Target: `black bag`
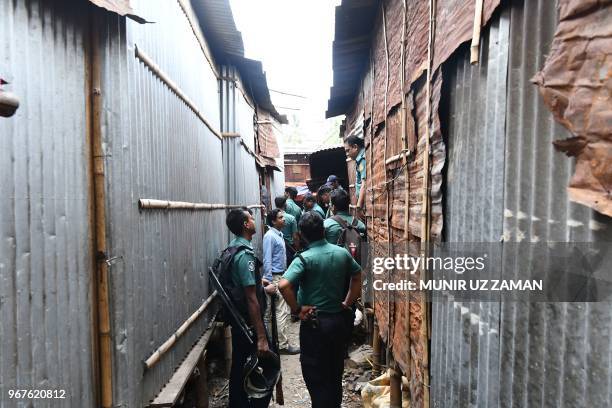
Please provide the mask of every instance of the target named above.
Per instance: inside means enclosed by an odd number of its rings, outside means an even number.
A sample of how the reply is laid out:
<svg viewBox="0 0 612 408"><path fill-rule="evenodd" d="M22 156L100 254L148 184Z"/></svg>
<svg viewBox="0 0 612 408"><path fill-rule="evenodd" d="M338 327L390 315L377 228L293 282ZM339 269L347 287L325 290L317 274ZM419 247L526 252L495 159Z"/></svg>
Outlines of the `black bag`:
<svg viewBox="0 0 612 408"><path fill-rule="evenodd" d="M354 217L352 223L348 224L345 220L338 215L336 215L330 218L341 225L342 230L339 236L336 244L347 249L356 262L361 265L362 258L361 257L361 251L363 240L362 234L358 231L358 221L356 217Z"/></svg>
<svg viewBox="0 0 612 408"><path fill-rule="evenodd" d="M250 323L247 303L243 287L239 285L235 285L232 279L232 268L234 257L240 252L244 250L250 250L249 246L242 245L238 246L231 246L224 249L214 262L211 271L216 277L230 300L230 304L224 301L224 307L222 313L223 319L231 324L233 313L228 308L233 307L244 320L245 322ZM257 296L259 303L261 315L264 315L266 307L266 298L264 293L260 271L261 262L255 256L255 283Z"/></svg>

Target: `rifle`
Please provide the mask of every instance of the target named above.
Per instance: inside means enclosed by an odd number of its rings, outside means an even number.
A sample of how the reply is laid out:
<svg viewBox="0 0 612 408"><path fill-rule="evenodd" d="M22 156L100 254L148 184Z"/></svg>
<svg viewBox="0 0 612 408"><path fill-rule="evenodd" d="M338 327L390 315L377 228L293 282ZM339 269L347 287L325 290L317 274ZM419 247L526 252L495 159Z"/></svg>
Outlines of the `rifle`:
<svg viewBox="0 0 612 408"><path fill-rule="evenodd" d="M277 354L281 355L280 354L278 339L278 332L276 316L276 302L277 294L270 295L271 301L271 314L272 336L273 344ZM278 381L276 384L276 402L280 405L284 405L284 395L282 385L282 370Z"/></svg>

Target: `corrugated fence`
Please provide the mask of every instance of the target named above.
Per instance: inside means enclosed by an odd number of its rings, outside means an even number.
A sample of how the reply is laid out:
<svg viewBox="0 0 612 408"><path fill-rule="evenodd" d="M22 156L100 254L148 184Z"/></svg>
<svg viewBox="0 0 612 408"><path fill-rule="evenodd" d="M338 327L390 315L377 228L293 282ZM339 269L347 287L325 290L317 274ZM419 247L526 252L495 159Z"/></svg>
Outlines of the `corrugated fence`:
<svg viewBox="0 0 612 408"><path fill-rule="evenodd" d="M151 60L188 98L213 128L219 129L220 115L217 97L218 83L177 1L149 0L133 4L151 20L164 23L141 25L109 14L106 26L102 80L104 106L103 141L106 171L108 258L113 260L110 267L111 304L112 308L114 405L127 407L141 406L156 395L208 324L208 317L200 318L157 365L145 371L143 361L171 335L202 303L209 293L207 269L226 241L223 211L157 210L138 210L138 199L143 198L200 203L223 203L225 198L221 142L186 103L136 54L136 49Z"/></svg>
<svg viewBox="0 0 612 408"><path fill-rule="evenodd" d="M92 290L93 258L91 241L89 151L86 129L85 101L86 65L84 46L88 40L86 26L87 6L85 2L74 3L70 8L56 2L1 0L0 8L0 76L12 83L6 88L20 96L21 105L15 116L9 119L0 118L0 407L16 407L16 400L9 398L9 389L48 390L65 390L66 400L38 400L36 406L88 407L94 405L93 378Z"/></svg>
<svg viewBox="0 0 612 408"><path fill-rule="evenodd" d="M234 99L221 108L220 81L206 52L207 45L199 42L197 21L187 19L191 12L187 1L147 0L132 1L132 7L155 24L140 24L77 1L0 0L0 76L12 83L7 89L19 95L22 104L14 118L0 120L0 408L16 406L9 396L8 389L41 389L66 390L66 400L38 400L34 406L92 407L99 404L99 356L97 351L96 264L108 264L110 332L112 361L113 407L138 407L147 405L169 378L210 322L210 312L197 319L151 369L146 370L143 362L185 322L209 295L207 268L229 239L223 210L204 211L139 209L139 199L246 205L260 204L260 183L254 155L253 109ZM97 213L101 205L105 210L106 253L95 253ZM96 77L94 44L99 42L101 81L99 88L89 89ZM101 153L93 158L92 126L101 130ZM94 182L103 175L104 202L94 202ZM90 15L95 10L100 36L93 41ZM100 121L91 118L98 114L91 98L101 101ZM241 132L241 137L221 137L221 132ZM240 117L231 129L227 124L230 117ZM104 164L92 173L92 162ZM261 211L254 211L261 226Z"/></svg>
<svg viewBox="0 0 612 408"><path fill-rule="evenodd" d="M449 150L446 174L445 231L444 240L451 242L533 242L543 241L574 242L611 241L612 223L609 218L568 200L566 188L573 166L562 154L554 150L552 141L568 136L568 131L555 122L530 80L542 66L556 28L556 14L548 2L514 0L503 5L483 35L478 66L469 64L469 48L464 47L443 66L445 84L442 99L447 102L441 111L441 119ZM612 370L609 358L612 349L610 342L612 315L610 303L453 302L448 300L433 303L432 328L432 404L437 407L505 407L516 406L545 407L610 406ZM515 276L517 265L509 259L505 259L502 279Z"/></svg>

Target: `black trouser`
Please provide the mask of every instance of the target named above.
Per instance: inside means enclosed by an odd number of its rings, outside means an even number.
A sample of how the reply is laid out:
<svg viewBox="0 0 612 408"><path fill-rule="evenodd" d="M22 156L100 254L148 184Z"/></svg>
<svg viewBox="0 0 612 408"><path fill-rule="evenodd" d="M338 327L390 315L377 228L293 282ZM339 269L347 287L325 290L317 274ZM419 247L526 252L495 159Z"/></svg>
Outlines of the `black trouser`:
<svg viewBox="0 0 612 408"><path fill-rule="evenodd" d="M313 408L340 408L342 400L342 378L344 367L344 360L350 335L349 324L350 317L348 313L342 312L333 314L327 314L319 313L317 327L313 327L311 322L302 322L300 328L300 343L301 353L300 358L303 377L310 395Z"/></svg>
<svg viewBox="0 0 612 408"><path fill-rule="evenodd" d="M248 356L256 351L256 345L251 345L247 340L238 327L232 327L232 364L230 373L229 392L229 408L264 408L269 406L272 394L265 398L257 399L249 399L244 391L243 382L243 370Z"/></svg>

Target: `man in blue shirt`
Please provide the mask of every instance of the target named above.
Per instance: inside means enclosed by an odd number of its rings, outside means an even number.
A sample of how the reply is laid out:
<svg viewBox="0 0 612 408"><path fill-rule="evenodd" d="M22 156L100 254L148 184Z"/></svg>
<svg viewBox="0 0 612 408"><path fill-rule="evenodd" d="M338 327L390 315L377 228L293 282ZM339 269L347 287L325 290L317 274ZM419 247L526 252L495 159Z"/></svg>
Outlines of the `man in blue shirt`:
<svg viewBox="0 0 612 408"><path fill-rule="evenodd" d="M282 230L287 254L287 265L290 264L299 245L299 236L298 232L297 221L294 216L288 213L286 209L287 205L287 199L283 196L279 196L275 198L275 206L284 212L284 226Z"/></svg>
<svg viewBox="0 0 612 408"><path fill-rule="evenodd" d="M286 269L286 253L285 242L282 231L285 225L284 212L279 209L275 209L268 212L266 220L270 228L263 237L263 277L262 279L266 294L271 297L278 294L278 282ZM282 296L275 296L276 300L276 315L279 344L279 352L282 354L299 354L299 348L289 345L288 333L290 314L290 310ZM265 319L268 326L270 329L271 309L271 305L275 298L269 298Z"/></svg>

